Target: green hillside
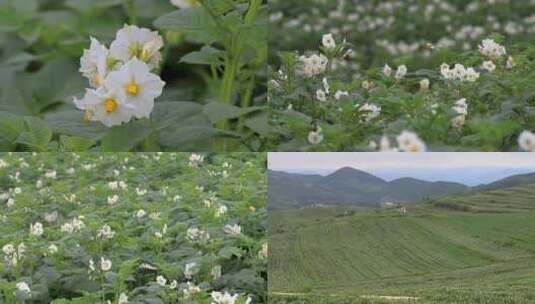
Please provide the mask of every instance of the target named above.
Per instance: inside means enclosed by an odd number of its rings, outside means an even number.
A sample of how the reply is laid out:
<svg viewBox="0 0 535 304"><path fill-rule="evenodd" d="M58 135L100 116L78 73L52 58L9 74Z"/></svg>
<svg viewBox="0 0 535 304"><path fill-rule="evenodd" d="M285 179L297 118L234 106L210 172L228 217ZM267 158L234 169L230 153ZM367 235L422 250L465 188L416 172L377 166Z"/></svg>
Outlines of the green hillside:
<svg viewBox="0 0 535 304"><path fill-rule="evenodd" d="M325 208L279 211L271 212L269 225L270 243L269 286L272 297L271 303L388 303L392 302L441 303L535 303L535 184L521 187L447 197L411 205L405 215L396 210ZM414 297L418 300L405 300L398 298L389 302L383 296Z"/></svg>

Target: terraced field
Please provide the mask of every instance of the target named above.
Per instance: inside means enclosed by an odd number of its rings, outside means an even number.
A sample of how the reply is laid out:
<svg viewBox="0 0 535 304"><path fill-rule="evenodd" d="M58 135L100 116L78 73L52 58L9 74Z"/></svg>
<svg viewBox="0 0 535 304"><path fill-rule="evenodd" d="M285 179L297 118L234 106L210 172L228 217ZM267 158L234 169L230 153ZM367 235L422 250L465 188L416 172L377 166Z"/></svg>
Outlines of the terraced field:
<svg viewBox="0 0 535 304"><path fill-rule="evenodd" d="M348 209L310 209L272 212L270 216L270 291L272 295L272 303L329 303L329 299L320 301L318 296L343 296L344 300L338 298L331 303L379 303L396 301L422 303L535 303L535 206L535 185L518 188L486 192L446 198L411 206L407 214L402 215L395 210ZM470 211L461 211L444 207L445 202L468 206ZM388 300L380 296L413 297L418 299L398 298Z"/></svg>

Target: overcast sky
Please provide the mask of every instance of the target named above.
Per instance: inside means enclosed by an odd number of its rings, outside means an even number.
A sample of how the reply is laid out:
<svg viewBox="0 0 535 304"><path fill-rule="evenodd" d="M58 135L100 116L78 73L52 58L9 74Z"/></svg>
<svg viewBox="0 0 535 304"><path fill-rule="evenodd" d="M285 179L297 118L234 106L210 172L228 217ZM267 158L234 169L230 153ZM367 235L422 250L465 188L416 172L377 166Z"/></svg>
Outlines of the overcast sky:
<svg viewBox="0 0 535 304"><path fill-rule="evenodd" d="M390 180L401 177L411 177L434 181L454 181L472 185L487 183L515 174L535 172L535 153L269 153L268 161L269 169L289 172L319 174L325 175L346 166L366 171L385 179Z"/></svg>

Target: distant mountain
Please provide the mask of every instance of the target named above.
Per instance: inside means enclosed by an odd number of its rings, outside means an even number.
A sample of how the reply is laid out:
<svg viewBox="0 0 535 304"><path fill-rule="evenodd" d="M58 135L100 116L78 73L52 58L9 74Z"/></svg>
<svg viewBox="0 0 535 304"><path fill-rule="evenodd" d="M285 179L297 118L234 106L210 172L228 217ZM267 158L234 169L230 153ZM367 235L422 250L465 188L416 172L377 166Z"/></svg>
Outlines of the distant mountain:
<svg viewBox="0 0 535 304"><path fill-rule="evenodd" d="M325 205L331 204L376 207L385 202L415 202L427 197L461 192L470 189L466 186L458 183L442 182L429 182L412 178L402 178L389 182L366 172L352 168L346 167L338 170L327 176L298 174L273 171L269 170L269 189L268 194L269 206L274 209L285 208L299 208L318 204Z"/></svg>
<svg viewBox="0 0 535 304"><path fill-rule="evenodd" d="M472 188L475 190L495 190L502 189L519 186L530 184L535 184L535 173L530 173L528 174L523 174L515 175L484 185L479 186Z"/></svg>

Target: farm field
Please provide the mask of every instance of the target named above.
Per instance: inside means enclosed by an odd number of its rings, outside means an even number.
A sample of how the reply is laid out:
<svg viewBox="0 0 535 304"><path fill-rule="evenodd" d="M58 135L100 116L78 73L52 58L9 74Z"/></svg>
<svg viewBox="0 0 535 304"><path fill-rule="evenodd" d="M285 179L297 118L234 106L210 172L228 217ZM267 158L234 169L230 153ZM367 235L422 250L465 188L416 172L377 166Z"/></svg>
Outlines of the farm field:
<svg viewBox="0 0 535 304"><path fill-rule="evenodd" d="M223 304L266 303L267 270L266 205L267 178L265 172L265 154L250 153L210 154L170 153L1 153L0 159L0 304L72 303L83 304L153 304L176 303Z"/></svg>
<svg viewBox="0 0 535 304"><path fill-rule="evenodd" d="M535 2L507 0L495 1L342 0L336 1L308 0L296 5L287 1L275 0L270 2L269 104L273 110L270 120L272 130L269 145L271 151L535 151L532 143L535 136L533 81L535 70Z"/></svg>
<svg viewBox="0 0 535 304"><path fill-rule="evenodd" d="M408 205L406 214L402 214L397 210L358 208L315 208L272 211L269 216L270 262L268 267L270 303L497 303L532 303L535 299L535 207L533 203L534 185L525 185L513 188L472 193L437 198L421 203ZM469 206L463 210L457 206Z"/></svg>
<svg viewBox="0 0 535 304"><path fill-rule="evenodd" d="M0 0L0 151L134 151L138 152L179 151L264 151L267 133L266 85L267 39L267 6L264 0L87 0Z"/></svg>

